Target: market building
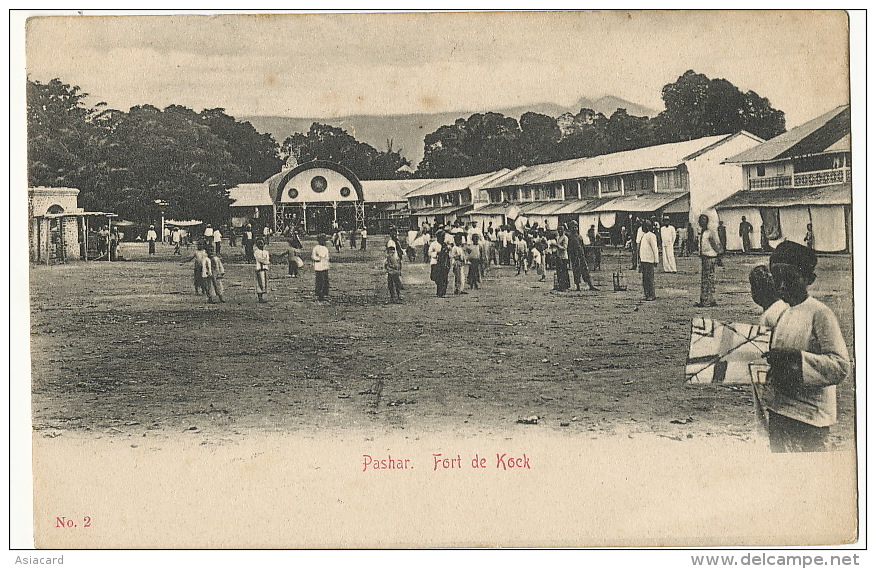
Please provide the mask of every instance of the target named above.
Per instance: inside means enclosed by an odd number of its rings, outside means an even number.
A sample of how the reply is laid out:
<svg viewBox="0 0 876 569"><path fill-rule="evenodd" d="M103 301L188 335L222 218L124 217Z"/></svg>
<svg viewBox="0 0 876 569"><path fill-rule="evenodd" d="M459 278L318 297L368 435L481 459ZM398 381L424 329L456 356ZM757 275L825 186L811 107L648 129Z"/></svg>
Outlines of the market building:
<svg viewBox="0 0 876 569"><path fill-rule="evenodd" d="M743 216L753 225L752 247L756 249L770 248L787 239L805 244L808 228L811 224L814 250L821 252L838 252L851 251L852 242L851 135L851 114L849 105L844 105L757 146L729 158L725 162L740 168L742 175L740 190L716 205L718 215L728 228L728 250L742 250L742 242L738 229Z"/></svg>
<svg viewBox="0 0 876 569"><path fill-rule="evenodd" d="M761 139L745 131L733 134L714 136L597 156L518 168L493 177L478 187L470 217L495 224L521 216L530 222L552 229L569 221L576 221L585 240L587 231L592 225L604 239L615 241L621 224L629 224L631 217L668 216L674 224L693 223L701 212L716 218L713 206L734 192L741 182L742 173L723 163L726 159L761 143Z"/></svg>

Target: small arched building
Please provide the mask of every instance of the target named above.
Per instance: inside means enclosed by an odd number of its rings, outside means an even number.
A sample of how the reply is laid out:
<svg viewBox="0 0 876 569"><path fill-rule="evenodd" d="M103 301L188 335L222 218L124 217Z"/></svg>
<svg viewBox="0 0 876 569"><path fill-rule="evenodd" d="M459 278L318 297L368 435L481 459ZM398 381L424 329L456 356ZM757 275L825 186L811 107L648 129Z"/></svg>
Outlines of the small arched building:
<svg viewBox="0 0 876 569"><path fill-rule="evenodd" d="M411 223L405 195L434 180L429 179L360 181L354 173L342 165L330 161L316 160L285 169L259 184L243 184L229 189L233 226L240 227L249 223L258 232L266 225L279 232L290 226L300 226L307 233L331 233L334 227L346 230L361 229L367 226L370 231L385 231L390 223L406 227Z"/></svg>
<svg viewBox="0 0 876 569"><path fill-rule="evenodd" d="M284 226L300 222L306 231L331 232L334 227L361 229L365 224L365 202L361 183L351 171L342 165L327 161L317 160L284 170L266 180L270 197L275 209L275 220Z"/></svg>

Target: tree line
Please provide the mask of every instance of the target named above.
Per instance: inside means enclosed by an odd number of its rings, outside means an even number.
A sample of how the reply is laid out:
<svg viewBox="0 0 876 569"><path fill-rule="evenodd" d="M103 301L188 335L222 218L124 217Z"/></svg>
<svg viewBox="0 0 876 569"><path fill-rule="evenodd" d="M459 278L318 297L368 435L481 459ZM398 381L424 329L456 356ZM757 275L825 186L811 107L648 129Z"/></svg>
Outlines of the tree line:
<svg viewBox="0 0 876 569"><path fill-rule="evenodd" d="M573 158L586 157L664 143L746 130L767 140L785 131L784 112L772 108L768 100L751 91L744 93L724 79L711 79L690 70L662 90L665 110L654 117L638 117L619 109L607 117L588 108L554 117L528 111L519 120L496 113L475 114L439 128L424 138L424 155L415 172L388 139L385 150L379 150L336 127L313 122L307 133L294 133L279 144L269 135L260 133L248 122L240 122L219 107L198 112L177 104L160 109L150 105L137 105L126 112L108 108L103 102L90 107L84 103L87 94L57 78L45 83L27 80L28 185L80 188L80 206L92 211L111 211L136 222L156 219L159 201L169 204L163 208L168 217L195 218L216 223L227 221L229 202L227 189L241 183L260 183L279 171L292 156L299 163L320 159L342 163L362 179L426 178L455 177Z"/></svg>

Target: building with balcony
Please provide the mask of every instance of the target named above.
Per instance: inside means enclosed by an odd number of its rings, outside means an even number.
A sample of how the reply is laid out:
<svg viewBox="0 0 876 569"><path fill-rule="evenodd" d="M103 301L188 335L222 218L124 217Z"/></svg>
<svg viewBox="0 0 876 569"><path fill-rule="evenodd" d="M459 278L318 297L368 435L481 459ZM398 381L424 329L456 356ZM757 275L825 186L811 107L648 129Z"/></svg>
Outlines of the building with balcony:
<svg viewBox="0 0 876 569"><path fill-rule="evenodd" d="M727 158L764 142L746 131L733 134L714 136L597 156L517 168L480 185L470 216L495 225L503 223L511 206L531 222L552 229L569 221L576 221L585 240L587 230L594 225L602 236L609 237L618 233L622 224L630 228L631 217L669 216L673 223L683 225L705 212L716 218L712 206L732 194L741 183L742 173L723 163Z"/></svg>
<svg viewBox="0 0 876 569"><path fill-rule="evenodd" d="M808 225L812 227L814 249L821 252L841 252L851 250L851 115L849 105L844 105L757 146L727 159L726 163L742 168L742 186L739 191L716 205L718 215L728 228L728 250L741 250L742 243L737 229L743 216L753 225L752 247L769 249L786 239L804 244Z"/></svg>

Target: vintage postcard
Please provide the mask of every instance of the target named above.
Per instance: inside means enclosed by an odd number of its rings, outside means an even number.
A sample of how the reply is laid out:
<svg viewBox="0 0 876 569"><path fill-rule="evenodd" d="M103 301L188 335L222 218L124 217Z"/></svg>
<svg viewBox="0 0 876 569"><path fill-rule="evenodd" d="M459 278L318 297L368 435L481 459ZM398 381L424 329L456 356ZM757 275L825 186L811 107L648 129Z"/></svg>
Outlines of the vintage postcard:
<svg viewBox="0 0 876 569"><path fill-rule="evenodd" d="M13 275L12 435L25 465L13 472L14 502L25 507L15 533L40 560L48 550L552 547L860 547L859 465L863 464L862 305L864 101L860 97L861 15L838 11L680 11L446 12L442 13L13 13L13 110Z"/></svg>

